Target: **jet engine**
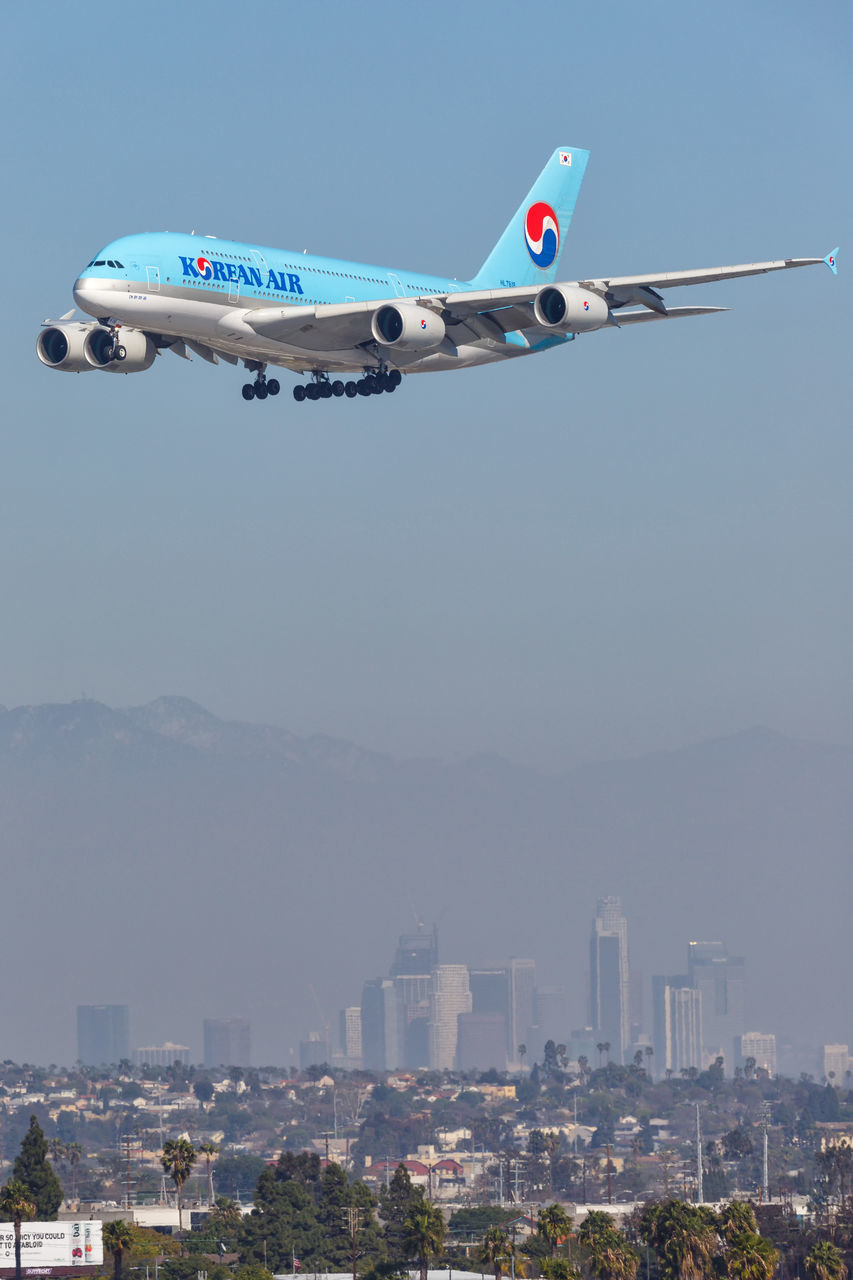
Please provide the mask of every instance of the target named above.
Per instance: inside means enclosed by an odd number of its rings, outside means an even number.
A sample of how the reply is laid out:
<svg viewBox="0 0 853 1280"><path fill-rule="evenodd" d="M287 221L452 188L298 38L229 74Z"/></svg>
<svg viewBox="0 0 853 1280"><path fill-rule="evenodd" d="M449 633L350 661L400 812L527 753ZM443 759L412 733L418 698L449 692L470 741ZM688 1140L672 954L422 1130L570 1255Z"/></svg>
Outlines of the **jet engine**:
<svg viewBox="0 0 853 1280"><path fill-rule="evenodd" d="M543 288L534 300L534 313L538 324L565 332L578 333L588 332L599 328L607 323L609 315L608 305L600 295L574 286L556 285Z"/></svg>
<svg viewBox="0 0 853 1280"><path fill-rule="evenodd" d="M72 321L44 327L37 341L37 356L47 367L63 371L80 372L96 369L127 373L141 371L150 367L156 356L156 346L141 330L118 328L115 343L111 331L96 322L76 322Z"/></svg>
<svg viewBox="0 0 853 1280"><path fill-rule="evenodd" d="M115 340L111 331L101 326L95 326L85 338L83 352L90 366L112 372L127 373L142 371L150 367L157 354L155 345L143 331L122 327L117 330Z"/></svg>
<svg viewBox="0 0 853 1280"><path fill-rule="evenodd" d="M101 327L95 322L67 322L46 327L41 332L37 341L37 354L40 361L49 368L74 372L88 371L93 367L84 354L84 345L87 337L92 330Z"/></svg>
<svg viewBox="0 0 853 1280"><path fill-rule="evenodd" d="M444 321L431 310L422 306L404 304L399 306L389 304L382 307L374 314L371 326L373 337L382 346L394 346L402 350L415 351L427 350L439 346L445 338L446 332Z"/></svg>

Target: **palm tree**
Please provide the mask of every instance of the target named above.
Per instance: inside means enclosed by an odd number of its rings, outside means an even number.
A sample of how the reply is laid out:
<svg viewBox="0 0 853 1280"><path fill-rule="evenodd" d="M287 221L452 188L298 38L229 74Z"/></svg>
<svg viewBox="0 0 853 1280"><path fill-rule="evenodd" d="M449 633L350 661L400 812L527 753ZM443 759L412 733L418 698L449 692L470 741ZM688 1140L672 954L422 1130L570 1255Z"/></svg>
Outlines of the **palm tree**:
<svg viewBox="0 0 853 1280"><path fill-rule="evenodd" d="M555 1257L558 1244L569 1235L572 1227L572 1219L558 1202L539 1210L537 1218L537 1229L539 1233L547 1242L550 1248L552 1258Z"/></svg>
<svg viewBox="0 0 853 1280"><path fill-rule="evenodd" d="M21 1225L24 1220L31 1221L36 1215L36 1205L31 1198L28 1188L19 1180L11 1179L0 1190L0 1215L6 1221L12 1221L14 1225L15 1249L15 1266L16 1280L21 1280Z"/></svg>
<svg viewBox="0 0 853 1280"><path fill-rule="evenodd" d="M77 1167L83 1155L83 1150L82 1145L78 1142L65 1143L65 1157L70 1165L71 1169L71 1192L72 1200L77 1200Z"/></svg>
<svg viewBox="0 0 853 1280"><path fill-rule="evenodd" d="M161 1162L163 1169L172 1179L176 1187L177 1204L179 1217L179 1236L182 1236L182 1187L189 1177L196 1159L196 1151L190 1142L184 1138L179 1138L175 1140L169 1140L164 1144Z"/></svg>
<svg viewBox="0 0 853 1280"><path fill-rule="evenodd" d="M211 1209L214 1203L213 1190L213 1179L211 1161L212 1157L219 1152L219 1145L211 1140L200 1143L198 1150L206 1156L208 1191L208 1204Z"/></svg>
<svg viewBox="0 0 853 1280"><path fill-rule="evenodd" d="M522 1075L524 1068L524 1059L528 1051L526 1044L522 1043L517 1046L517 1051L521 1067Z"/></svg>
<svg viewBox="0 0 853 1280"><path fill-rule="evenodd" d="M728 1275L734 1280L771 1280L779 1263L780 1254L767 1239L753 1232L742 1232L729 1240L726 1256L726 1266Z"/></svg>
<svg viewBox="0 0 853 1280"><path fill-rule="evenodd" d="M404 1246L410 1256L415 1254L419 1263L421 1280L427 1280L427 1274L430 1258L440 1253L445 1233L445 1222L440 1210L428 1202L422 1202L406 1219L404 1229Z"/></svg>
<svg viewBox="0 0 853 1280"><path fill-rule="evenodd" d="M505 1266L510 1264L514 1253L512 1243L506 1231L495 1224L486 1231L479 1253L479 1259L483 1265L488 1265L494 1272L495 1280L500 1280Z"/></svg>
<svg viewBox="0 0 853 1280"><path fill-rule="evenodd" d="M114 1280L121 1280L124 1253L132 1248L134 1238L131 1224L122 1219L104 1223L103 1230L103 1241L105 1249L113 1254Z"/></svg>
<svg viewBox="0 0 853 1280"><path fill-rule="evenodd" d="M599 1055L599 1066L601 1067L603 1064L603 1057L605 1049L605 1045L604 1042L597 1042L596 1047L597 1051Z"/></svg>
<svg viewBox="0 0 853 1280"><path fill-rule="evenodd" d="M719 1216L722 1237L730 1244L737 1236L747 1233L753 1234L757 1233L757 1224L754 1210L751 1203L742 1201L732 1201L723 1208Z"/></svg>
<svg viewBox="0 0 853 1280"><path fill-rule="evenodd" d="M589 1271L596 1280L635 1280L639 1262L637 1254L631 1249L622 1233L616 1228L613 1218L604 1211L591 1211L578 1230L578 1242L587 1249Z"/></svg>
<svg viewBox="0 0 853 1280"><path fill-rule="evenodd" d="M835 1245L827 1241L818 1241L804 1259L804 1268L810 1280L846 1280L847 1269L840 1252Z"/></svg>
<svg viewBox="0 0 853 1280"><path fill-rule="evenodd" d="M654 1054L653 1046L649 1045L645 1045L644 1051L646 1058L646 1069L650 1080L652 1079L651 1060Z"/></svg>
<svg viewBox="0 0 853 1280"><path fill-rule="evenodd" d="M676 1200L670 1200L662 1203L649 1205L642 1215L640 1225L641 1238L653 1247L658 1257L664 1280L703 1280L711 1271L711 1260L716 1251L717 1239L714 1216L711 1211Z"/></svg>

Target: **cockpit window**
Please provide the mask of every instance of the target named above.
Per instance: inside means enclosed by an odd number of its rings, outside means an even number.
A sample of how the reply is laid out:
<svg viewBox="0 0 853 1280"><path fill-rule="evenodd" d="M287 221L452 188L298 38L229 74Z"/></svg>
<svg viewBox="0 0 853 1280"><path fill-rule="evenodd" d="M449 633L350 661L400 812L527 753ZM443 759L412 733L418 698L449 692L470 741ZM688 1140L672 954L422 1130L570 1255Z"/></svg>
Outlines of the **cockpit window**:
<svg viewBox="0 0 853 1280"><path fill-rule="evenodd" d="M96 267L106 265L106 261L104 260L96 260L92 265Z"/></svg>
<svg viewBox="0 0 853 1280"><path fill-rule="evenodd" d="M123 264L117 260L116 259L113 265L117 268L120 269L124 269Z"/></svg>

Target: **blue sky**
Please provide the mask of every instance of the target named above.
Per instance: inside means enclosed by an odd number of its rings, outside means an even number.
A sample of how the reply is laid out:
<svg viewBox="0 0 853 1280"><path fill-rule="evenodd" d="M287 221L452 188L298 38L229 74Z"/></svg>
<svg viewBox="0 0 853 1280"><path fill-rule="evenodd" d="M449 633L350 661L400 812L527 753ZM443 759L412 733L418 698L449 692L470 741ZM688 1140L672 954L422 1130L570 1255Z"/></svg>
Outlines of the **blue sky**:
<svg viewBox="0 0 853 1280"><path fill-rule="evenodd" d="M336 734L406 755L492 750L539 763L562 763L664 747L760 722L806 738L853 740L850 310L845 296L851 201L851 9L842 3L652 4L376 3L154 3L93 13L54 3L6 9L2 58L5 281L2 351L0 701L8 705L90 695L117 706L181 692L221 714ZM189 230L466 277L479 267L553 147L586 146L592 154L563 261L570 274L628 273L841 251L838 281L824 268L715 286L690 297L735 308L726 316L591 335L562 350L502 367L408 380L394 397L296 406L286 392L273 403L244 405L237 371L162 357L148 374L125 378L52 375L35 360L38 322L69 309L73 278L105 242L135 230Z"/></svg>

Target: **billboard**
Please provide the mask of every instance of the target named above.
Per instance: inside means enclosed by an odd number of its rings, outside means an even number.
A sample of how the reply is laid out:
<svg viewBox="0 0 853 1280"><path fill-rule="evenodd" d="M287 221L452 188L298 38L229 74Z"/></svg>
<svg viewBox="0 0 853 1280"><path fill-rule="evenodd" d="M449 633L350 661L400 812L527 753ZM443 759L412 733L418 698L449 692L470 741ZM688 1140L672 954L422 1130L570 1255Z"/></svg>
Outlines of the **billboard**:
<svg viewBox="0 0 853 1280"><path fill-rule="evenodd" d="M21 1224L21 1267L24 1275L49 1274L51 1269L103 1264L102 1222L85 1220L65 1222L26 1222ZM0 1223L0 1269L15 1268L15 1244L14 1223Z"/></svg>

